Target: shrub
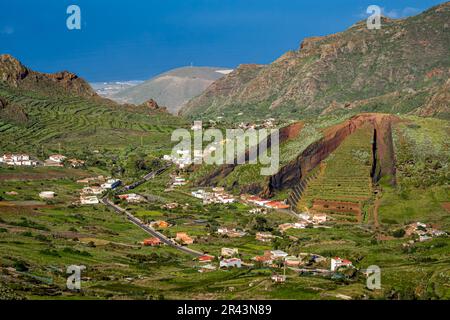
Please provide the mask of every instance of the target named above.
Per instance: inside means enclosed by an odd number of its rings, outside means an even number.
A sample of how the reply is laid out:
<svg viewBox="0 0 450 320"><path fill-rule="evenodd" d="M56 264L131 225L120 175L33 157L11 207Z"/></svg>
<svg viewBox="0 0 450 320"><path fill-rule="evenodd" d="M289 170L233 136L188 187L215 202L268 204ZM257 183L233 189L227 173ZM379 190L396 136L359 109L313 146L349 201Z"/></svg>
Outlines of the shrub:
<svg viewBox="0 0 450 320"><path fill-rule="evenodd" d="M29 270L29 265L25 262L21 260L19 260L14 263L14 267L17 271L21 272L25 272Z"/></svg>
<svg viewBox="0 0 450 320"><path fill-rule="evenodd" d="M395 238L402 238L405 234L406 233L404 229L400 228L401 229L394 230L392 234Z"/></svg>
<svg viewBox="0 0 450 320"><path fill-rule="evenodd" d="M59 253L55 250L51 249L43 249L45 250L41 250L40 253L44 255L56 257L61 257Z"/></svg>

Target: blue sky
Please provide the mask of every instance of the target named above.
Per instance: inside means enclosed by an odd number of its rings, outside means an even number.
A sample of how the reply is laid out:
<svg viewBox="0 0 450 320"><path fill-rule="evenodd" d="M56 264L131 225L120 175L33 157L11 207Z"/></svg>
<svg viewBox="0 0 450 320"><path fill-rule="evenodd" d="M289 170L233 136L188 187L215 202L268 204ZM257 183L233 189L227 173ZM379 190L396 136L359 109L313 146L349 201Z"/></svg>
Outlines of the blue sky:
<svg viewBox="0 0 450 320"><path fill-rule="evenodd" d="M289 0L132 0L125 1L112 0L0 0L0 53L12 54L28 66L41 72L55 72L61 70L70 70L91 81L103 81L145 79L172 68L193 64L197 66L217 66L233 68L242 63L269 63L288 50L297 49L303 38L311 36L324 35L344 30L357 21L365 18L366 8L373 3L383 8L386 15L397 18L415 14L444 1L424 0L368 0L321 0L311 1ZM69 31L66 26L66 8L73 3L81 8L82 29Z"/></svg>

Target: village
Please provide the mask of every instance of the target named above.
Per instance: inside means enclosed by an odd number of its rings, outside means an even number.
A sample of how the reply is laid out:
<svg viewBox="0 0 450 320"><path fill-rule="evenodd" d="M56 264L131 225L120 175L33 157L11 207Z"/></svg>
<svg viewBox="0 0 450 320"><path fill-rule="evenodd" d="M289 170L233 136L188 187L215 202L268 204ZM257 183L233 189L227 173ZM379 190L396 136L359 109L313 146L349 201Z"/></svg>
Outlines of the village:
<svg viewBox="0 0 450 320"><path fill-rule="evenodd" d="M332 219L329 215L319 212L309 212L293 213L286 201L265 199L256 195L246 194L234 195L226 191L224 187L197 188L190 186L189 176L183 169L191 163L186 160L175 159L166 155L162 159L176 166L178 170L169 175L170 179L164 192L180 191L199 201L206 208L213 205L219 205L225 208L234 204L240 204L247 207L247 213L254 216L265 216L273 212L295 217L297 221L286 222L280 221L275 231L262 231L252 232L243 227L218 226L213 233L218 237L229 239L237 239L251 236L257 242L269 246L286 237L295 241L299 238L287 234L289 230L300 230L310 228L333 228L329 223ZM238 248L228 247L223 247L215 255L208 253L203 254L194 259L196 263L193 267L200 273L246 268L255 269L267 269L272 271L270 278L274 283L285 283L288 278L286 271L291 274L326 277L333 279L345 279L349 269L350 273L359 272L364 274L364 269L359 270L349 258L333 257L325 257L319 254L304 252L295 255L291 255L281 249L262 250L260 254L250 257L242 255ZM129 193L127 187L119 189L123 184L123 180L107 176L99 175L76 180L76 183L82 185L79 194L79 199L71 204L75 205L88 206L99 205L105 196L112 196L116 203L126 203L130 205L146 204L150 201L143 195L136 193ZM0 165L23 167L56 167L85 168L85 161L76 159L69 159L61 154L52 154L43 162L23 153L9 153L0 157ZM192 235L187 231L179 230L180 227L161 219L146 221L136 218L138 222L154 230L162 231L177 227L177 230L172 237L168 237L172 243L185 247L195 245L201 237ZM447 233L420 222L414 222L405 227L404 236L412 239L402 245L407 248L417 242L424 242L436 237L445 237ZM168 244L157 237L152 237L143 240L140 244L145 247L157 248ZM39 198L46 200L51 200L57 197L57 193L49 190L42 190L39 194ZM168 202L160 207L169 211L185 206L176 202ZM180 152L182 156L187 154Z"/></svg>

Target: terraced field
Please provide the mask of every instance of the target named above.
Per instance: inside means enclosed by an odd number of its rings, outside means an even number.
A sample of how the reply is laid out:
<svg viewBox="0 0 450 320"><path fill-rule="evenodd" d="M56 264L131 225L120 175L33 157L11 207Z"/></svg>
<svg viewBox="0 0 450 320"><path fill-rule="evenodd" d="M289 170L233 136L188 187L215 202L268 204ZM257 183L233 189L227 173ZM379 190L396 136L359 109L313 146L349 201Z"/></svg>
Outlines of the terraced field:
<svg viewBox="0 0 450 320"><path fill-rule="evenodd" d="M315 179L311 179L298 205L300 209L306 207L312 207L315 200L339 201L346 202L359 203L368 200L372 194L372 185L370 176L372 161L372 149L373 129L367 126L360 129L350 136L323 162L319 171Z"/></svg>
<svg viewBox="0 0 450 320"><path fill-rule="evenodd" d="M38 95L34 93L21 91L0 85L0 95L12 104L20 106L24 110L28 117L27 123L7 123L0 120L0 132L2 136L0 143L0 151L25 151L38 154L43 149L51 149L61 143L65 150L76 150L88 148L111 147L116 149L125 146L135 146L146 145L156 149L164 145L170 145L170 134L173 129L183 125L183 120L162 112L149 113L135 110L131 112L124 107L102 103L78 97L63 97L59 96L51 97ZM14 140L14 146L10 142Z"/></svg>

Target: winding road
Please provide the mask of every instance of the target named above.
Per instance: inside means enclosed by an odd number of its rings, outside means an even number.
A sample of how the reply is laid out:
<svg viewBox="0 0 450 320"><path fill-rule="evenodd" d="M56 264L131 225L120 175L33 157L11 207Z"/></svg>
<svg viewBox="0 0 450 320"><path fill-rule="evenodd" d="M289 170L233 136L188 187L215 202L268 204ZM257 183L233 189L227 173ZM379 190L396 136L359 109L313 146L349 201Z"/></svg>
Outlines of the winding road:
<svg viewBox="0 0 450 320"><path fill-rule="evenodd" d="M163 243L172 247L180 251L185 253L196 257L204 255L204 253L185 247L177 243L171 239L167 237L153 228L145 224L139 219L126 210L115 204L106 196L101 199L101 201L103 204L112 209L117 213L125 215L129 221L142 229L149 234L159 239ZM148 174L141 180L139 182L143 181L148 181L167 169L167 167L164 167Z"/></svg>

